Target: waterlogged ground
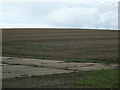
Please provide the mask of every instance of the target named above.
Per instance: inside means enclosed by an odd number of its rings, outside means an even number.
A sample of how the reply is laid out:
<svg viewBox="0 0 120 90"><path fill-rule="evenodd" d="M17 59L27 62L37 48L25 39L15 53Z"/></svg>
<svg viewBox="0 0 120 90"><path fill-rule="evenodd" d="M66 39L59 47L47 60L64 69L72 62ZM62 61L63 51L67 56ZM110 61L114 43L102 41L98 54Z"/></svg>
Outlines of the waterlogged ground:
<svg viewBox="0 0 120 90"><path fill-rule="evenodd" d="M19 77L34 76L45 75L52 74L69 73L79 71L97 70L101 70L116 69L118 65L116 64L112 64L96 63L83 63L71 62L57 61L53 60L49 60L33 59L22 58L14 57L3 57L3 78L10 78Z"/></svg>
<svg viewBox="0 0 120 90"><path fill-rule="evenodd" d="M118 86L118 64L98 63L85 63L69 62L50 60L32 59L27 58L9 57L3 57L2 61L3 77L3 88L49 88L77 88L90 87L88 88L95 87L105 87L109 88L113 87L117 88Z"/></svg>
<svg viewBox="0 0 120 90"><path fill-rule="evenodd" d="M0 66L2 66L3 72L3 88L42 88L40 87L47 88L58 88L60 87L65 88L69 87L73 88L90 87L95 88L93 87L104 88L118 88L118 86L120 86L118 82L118 63L117 65L118 59L118 31L100 30L90 30L70 29L3 29L2 32L2 42L3 40L2 47L2 55L5 56L11 56L9 57L3 57L3 61L1 62ZM28 59L30 58L39 58L37 59ZM19 58L21 57L26 57L24 58ZM112 64L115 63L117 64Z"/></svg>
<svg viewBox="0 0 120 90"><path fill-rule="evenodd" d="M3 71L3 78L9 78L20 77L35 76L44 75L53 74L68 73L73 72L69 70L58 69L56 68L46 67L44 65L44 63L47 63L47 61L33 60L35 59L30 60L32 59L17 58L9 57L3 57L3 69L2 67ZM50 62L54 64L54 61L52 61ZM41 64L42 62L43 66Z"/></svg>

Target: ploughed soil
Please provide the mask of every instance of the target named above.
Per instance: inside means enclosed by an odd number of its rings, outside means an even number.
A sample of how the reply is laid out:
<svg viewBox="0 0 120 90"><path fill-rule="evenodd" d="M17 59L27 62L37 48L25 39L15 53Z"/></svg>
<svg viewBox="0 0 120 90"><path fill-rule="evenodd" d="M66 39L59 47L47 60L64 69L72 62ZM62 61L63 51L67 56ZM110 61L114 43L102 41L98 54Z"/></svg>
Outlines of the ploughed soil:
<svg viewBox="0 0 120 90"><path fill-rule="evenodd" d="M118 62L118 32L120 31L110 30L91 30L83 29L85 30L79 29L31 29L27 29L23 28L19 29L15 28L17 29L3 29L2 32L2 55L5 56L10 56L8 57L3 57L3 61L1 62L0 66L2 66L3 72L3 88L30 88L28 87L34 88L38 88L45 87L43 88L52 87L85 87L91 87L91 82L89 86L89 82L83 83L76 83L82 85L77 86L66 84L66 82L68 83L75 80L81 81L85 79L89 79L94 76L95 80L103 74L107 74L108 75L99 79L101 80L96 81L95 84L97 84L97 82L101 81L101 85L107 87L107 85L102 85L102 82L109 82L109 80L112 80L108 84L109 87L113 85L114 83L116 86L116 78L112 79L113 76L114 78L117 74L112 73L117 71L108 71L111 70L116 70L118 66L118 64L112 64L114 61L114 63ZM103 63L98 63L96 62L100 61ZM85 72L89 72L85 74L81 74ZM20 58L20 57L24 57L25 58ZM32 58L36 58L37 59L32 59ZM106 81L103 80L106 79ZM88 85L85 84L88 83ZM88 62L83 62L86 61ZM95 71L98 70L97 72ZM91 77L90 75L91 72Z"/></svg>
<svg viewBox="0 0 120 90"><path fill-rule="evenodd" d="M91 60L100 61L98 60L110 62L111 61L117 62L118 60L118 32L120 31L112 30L100 30L74 29L52 29L48 28L44 29L40 28L36 29L29 28L27 29L23 28L19 29L15 28L17 29L3 29L2 32L2 55L5 56L10 56L14 57L18 56L32 58L37 58L55 60L73 61L86 60Z"/></svg>

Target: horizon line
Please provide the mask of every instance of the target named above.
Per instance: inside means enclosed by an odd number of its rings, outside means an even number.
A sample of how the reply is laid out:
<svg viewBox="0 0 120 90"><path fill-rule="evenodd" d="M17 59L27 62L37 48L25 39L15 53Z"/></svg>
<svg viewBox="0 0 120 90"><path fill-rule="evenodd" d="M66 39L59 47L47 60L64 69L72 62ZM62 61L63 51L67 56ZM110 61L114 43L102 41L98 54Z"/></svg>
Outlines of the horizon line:
<svg viewBox="0 0 120 90"><path fill-rule="evenodd" d="M68 29L72 30L70 29L81 30L113 30L111 31L115 30L113 31L119 31L119 29L112 29L100 28L63 28L61 27L62 28L56 27L58 28L54 27L48 27L50 28L44 27L39 27L41 28L37 27L31 27L33 28L29 27L19 27L21 28L15 27L10 28L12 27L6 27L4 28L0 28L1 29Z"/></svg>

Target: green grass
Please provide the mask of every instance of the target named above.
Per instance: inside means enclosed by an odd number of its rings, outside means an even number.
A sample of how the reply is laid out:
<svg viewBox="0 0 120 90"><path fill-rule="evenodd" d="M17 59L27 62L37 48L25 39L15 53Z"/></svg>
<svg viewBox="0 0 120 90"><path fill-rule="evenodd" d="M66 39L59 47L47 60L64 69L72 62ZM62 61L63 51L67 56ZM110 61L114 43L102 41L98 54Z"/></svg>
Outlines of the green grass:
<svg viewBox="0 0 120 90"><path fill-rule="evenodd" d="M106 61L100 60L92 60L80 59L69 59L64 61L77 62L85 62L98 63L117 63L117 62L105 60Z"/></svg>
<svg viewBox="0 0 120 90"><path fill-rule="evenodd" d="M101 71L99 70L97 71L90 71L82 72L82 75L87 76L87 78L83 80L78 80L80 79L76 80L75 80L71 82L67 83L68 84L78 86L85 86L97 88L118 88L120 85L118 81L118 75L119 71L115 70L110 70L106 71L102 70Z"/></svg>
<svg viewBox="0 0 120 90"><path fill-rule="evenodd" d="M29 87L33 88L37 87L40 88L120 88L120 85L118 81L118 76L119 71L117 70L95 70L91 71L82 71L70 73L62 74L55 74L39 76L27 77L16 78L8 79L3 80L3 87L7 87L8 86L12 88L13 88L17 87L13 84L17 83L17 86L24 88ZM24 83L24 84L23 86L23 82L26 82L28 83ZM33 85L37 85L34 87L33 86Z"/></svg>

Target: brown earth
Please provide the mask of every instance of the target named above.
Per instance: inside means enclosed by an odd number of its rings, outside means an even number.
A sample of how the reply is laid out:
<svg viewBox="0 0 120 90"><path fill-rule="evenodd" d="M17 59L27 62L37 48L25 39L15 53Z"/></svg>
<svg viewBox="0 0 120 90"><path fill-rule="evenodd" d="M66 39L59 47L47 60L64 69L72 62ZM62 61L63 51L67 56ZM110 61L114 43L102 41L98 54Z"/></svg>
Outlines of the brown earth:
<svg viewBox="0 0 120 90"><path fill-rule="evenodd" d="M2 32L2 38L3 42L2 45L3 56L12 56L9 58L4 58L3 61L3 75L6 76L3 80L3 87L10 87L15 88L30 87L34 88L41 87L47 87L45 86L52 87L75 87L71 85L64 85L64 82L69 82L71 77L72 78L77 76L75 75L74 77L74 72L79 72L91 70L103 70L116 69L118 65L117 64L101 63L94 63L90 62L93 60L97 61L109 62L117 62L118 60L118 31L110 30L112 31L106 30L94 30L68 29L3 29ZM80 80L82 80L84 76L81 76L77 75ZM65 62L67 61L81 61L79 62L81 63L73 62ZM39 58L37 59L28 59L30 58ZM43 76L39 78L39 74L41 76L43 73ZM19 57L27 57L25 58L17 58ZM87 59L87 63L83 63L86 61ZM62 80L61 77L65 77ZM57 79L52 79L50 78L56 78ZM81 62L82 59L83 62ZM46 80L50 79L52 80ZM15 58L10 58L13 57ZM51 73L52 70L52 75ZM48 78L45 77L47 76ZM87 75L86 78L88 77Z"/></svg>
<svg viewBox="0 0 120 90"><path fill-rule="evenodd" d="M84 60L93 60L100 61L98 60L105 61L118 61L118 31L112 30L91 30L83 29L85 30L77 29L26 29L22 28L24 29L4 29L2 30L3 48L3 55L6 56L19 56L24 57L37 58L55 60L75 61Z"/></svg>

